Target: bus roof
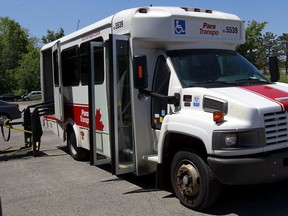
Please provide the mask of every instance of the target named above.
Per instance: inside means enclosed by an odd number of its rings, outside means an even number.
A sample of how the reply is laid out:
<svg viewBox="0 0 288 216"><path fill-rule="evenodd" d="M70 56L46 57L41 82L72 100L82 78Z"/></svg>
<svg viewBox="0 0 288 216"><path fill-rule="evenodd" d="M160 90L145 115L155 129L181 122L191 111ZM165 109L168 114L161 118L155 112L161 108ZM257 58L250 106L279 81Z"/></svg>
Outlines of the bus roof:
<svg viewBox="0 0 288 216"><path fill-rule="evenodd" d="M71 41L69 40L74 40L75 38L84 37L85 35L90 36L88 35L92 33L97 29L102 29L111 27L112 17L114 16L110 16L106 18L92 24L76 31L61 38L57 40L51 42L47 44L42 47L41 51L44 50L48 49L55 45L58 41L61 43ZM92 38L92 35L91 36Z"/></svg>
<svg viewBox="0 0 288 216"><path fill-rule="evenodd" d="M80 39L84 41L90 40L99 36L102 30L107 29L109 34L131 34L131 37L147 39L158 41L189 41L198 42L207 41L229 43L233 44L233 46L243 43L245 40L243 23L238 16L231 14L207 9L175 7L156 7L142 7L123 10L115 14L79 30L65 36L64 37L43 46L41 51L48 49L55 45L57 41L64 43L75 40Z"/></svg>

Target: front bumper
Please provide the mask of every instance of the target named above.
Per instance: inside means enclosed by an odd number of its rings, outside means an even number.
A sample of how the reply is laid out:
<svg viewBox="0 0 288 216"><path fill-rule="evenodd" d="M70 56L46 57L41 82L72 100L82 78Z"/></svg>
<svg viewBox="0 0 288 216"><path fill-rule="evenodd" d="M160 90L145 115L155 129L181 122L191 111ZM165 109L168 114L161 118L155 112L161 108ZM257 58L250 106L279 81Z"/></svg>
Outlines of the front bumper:
<svg viewBox="0 0 288 216"><path fill-rule="evenodd" d="M208 163L211 169L216 176L219 181L223 184L234 185L240 185L257 184L274 182L286 179L288 179L288 149L274 152L242 158L226 158L208 157Z"/></svg>

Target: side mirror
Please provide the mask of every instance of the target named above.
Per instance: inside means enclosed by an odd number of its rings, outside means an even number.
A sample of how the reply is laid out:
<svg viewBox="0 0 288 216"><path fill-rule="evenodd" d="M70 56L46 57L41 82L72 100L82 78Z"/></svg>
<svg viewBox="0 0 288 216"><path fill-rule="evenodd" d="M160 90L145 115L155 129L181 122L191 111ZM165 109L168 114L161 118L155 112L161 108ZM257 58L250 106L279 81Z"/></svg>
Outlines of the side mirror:
<svg viewBox="0 0 288 216"><path fill-rule="evenodd" d="M140 55L138 56L134 56L133 61L133 68L134 84L134 88L139 89L144 89L148 87L148 81L147 64L147 60L145 55Z"/></svg>
<svg viewBox="0 0 288 216"><path fill-rule="evenodd" d="M271 78L271 82L277 82L280 78L280 74L279 69L278 60L277 56L272 56L270 57L269 58L269 70Z"/></svg>

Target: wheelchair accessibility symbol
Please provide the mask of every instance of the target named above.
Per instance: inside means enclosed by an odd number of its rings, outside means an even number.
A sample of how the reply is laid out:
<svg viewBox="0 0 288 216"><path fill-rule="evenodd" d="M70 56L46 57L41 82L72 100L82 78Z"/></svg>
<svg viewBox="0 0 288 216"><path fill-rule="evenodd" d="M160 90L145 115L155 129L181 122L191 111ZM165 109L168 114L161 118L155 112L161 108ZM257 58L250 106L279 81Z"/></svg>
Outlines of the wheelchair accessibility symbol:
<svg viewBox="0 0 288 216"><path fill-rule="evenodd" d="M175 20L174 23L175 34L185 34L186 32L185 20Z"/></svg>

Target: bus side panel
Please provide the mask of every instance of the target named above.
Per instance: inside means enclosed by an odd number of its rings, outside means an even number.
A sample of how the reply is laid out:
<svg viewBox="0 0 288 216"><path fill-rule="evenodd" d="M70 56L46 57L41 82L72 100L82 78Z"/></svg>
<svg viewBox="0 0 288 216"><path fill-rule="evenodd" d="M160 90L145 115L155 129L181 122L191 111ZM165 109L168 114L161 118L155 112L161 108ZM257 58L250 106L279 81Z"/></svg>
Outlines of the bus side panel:
<svg viewBox="0 0 288 216"><path fill-rule="evenodd" d="M64 124L58 120L53 116L44 116L43 119L43 126L45 126L49 128L51 130L63 141L65 141L64 130Z"/></svg>

